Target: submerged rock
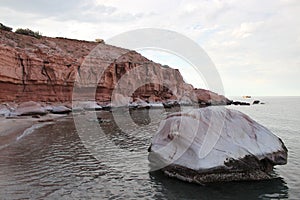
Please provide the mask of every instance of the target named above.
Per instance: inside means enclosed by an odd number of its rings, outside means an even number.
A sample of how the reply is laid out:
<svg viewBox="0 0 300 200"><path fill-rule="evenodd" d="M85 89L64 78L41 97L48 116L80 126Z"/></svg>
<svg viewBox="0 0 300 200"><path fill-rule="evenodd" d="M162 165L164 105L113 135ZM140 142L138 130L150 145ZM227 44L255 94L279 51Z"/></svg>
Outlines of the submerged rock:
<svg viewBox="0 0 300 200"><path fill-rule="evenodd" d="M161 122L158 133L153 137L151 145L149 149L149 160L153 169L160 169L169 176L178 178L187 181L202 184L210 182L223 181L256 180L270 179L271 175L268 173L272 171L274 165L282 165L287 163L287 150L280 138L276 136L263 126L259 124L241 112L221 107L206 107L182 113L173 113Z"/></svg>

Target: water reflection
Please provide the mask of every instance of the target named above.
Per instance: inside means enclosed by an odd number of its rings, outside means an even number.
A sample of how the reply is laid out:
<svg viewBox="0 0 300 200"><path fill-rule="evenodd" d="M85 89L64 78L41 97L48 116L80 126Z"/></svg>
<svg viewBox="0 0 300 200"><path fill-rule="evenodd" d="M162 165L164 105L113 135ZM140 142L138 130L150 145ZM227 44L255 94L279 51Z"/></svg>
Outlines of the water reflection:
<svg viewBox="0 0 300 200"><path fill-rule="evenodd" d="M157 190L154 198L179 199L288 199L288 189L287 185L282 178L276 178L267 181L222 183L215 184L211 184L205 187L194 184L185 183L177 180L168 178L160 172L150 172L150 178ZM144 136L143 138L136 137L136 131L130 130L128 134L120 129L114 119L112 113L101 113L101 118L110 119L109 123L100 123L101 127L107 135L113 135L110 139L115 142L115 144L126 149L131 143L141 147L141 150L145 150L145 145L149 145L150 138L153 133L147 131L147 124L148 125L153 127L156 122L156 127L161 119L165 117L165 110L159 111L157 109L155 114L149 112L149 110L131 110L129 113L136 125L146 128L143 132ZM160 119L155 122L150 120L153 119L153 115ZM119 117L124 117L122 112L120 112ZM166 110L170 112L174 110ZM274 177L278 177L278 175L274 175Z"/></svg>
<svg viewBox="0 0 300 200"><path fill-rule="evenodd" d="M221 199L235 199L239 200L252 199L288 199L288 189L287 185L282 178L275 178L271 180L263 181L239 182L221 183L217 183L209 184L205 186L201 186L196 184L187 183L174 179L169 178L165 176L162 172L150 172L149 175L152 181L157 185L161 185L161 194L168 199L195 199L199 200L214 199L214 200Z"/></svg>

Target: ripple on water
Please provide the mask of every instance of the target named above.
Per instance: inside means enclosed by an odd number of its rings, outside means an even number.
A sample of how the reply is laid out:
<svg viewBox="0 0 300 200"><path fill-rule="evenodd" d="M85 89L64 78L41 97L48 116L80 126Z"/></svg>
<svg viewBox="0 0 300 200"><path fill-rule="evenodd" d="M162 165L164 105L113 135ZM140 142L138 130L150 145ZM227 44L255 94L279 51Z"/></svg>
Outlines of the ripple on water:
<svg viewBox="0 0 300 200"><path fill-rule="evenodd" d="M130 199L134 198L149 199L284 199L297 197L296 189L299 189L298 170L299 163L297 158L300 152L297 143L290 134L296 134L295 129L285 135L286 128L277 126L270 122L265 123L274 125L274 129L285 140L290 151L289 160L289 165L276 168L277 178L270 181L214 184L203 187L198 185L190 184L166 177L159 172L148 173L147 149L152 136L156 131L159 121L166 115L161 111L152 111L150 120L147 112L139 111L130 115L135 118L135 125L124 120L125 129L118 128L110 112L97 112L97 116L107 120L100 124L103 133L90 134L93 130L92 125L98 122L89 120L85 121L83 128L87 134L86 141L100 153L94 157L85 146L78 134L73 121L69 120L48 125L22 138L12 145L0 150L0 198L18 199L23 198L34 199L38 198L59 199L85 199L89 198L98 199L108 198L113 199ZM113 113L118 116L122 121L122 113ZM250 112L262 112L258 109Z"/></svg>

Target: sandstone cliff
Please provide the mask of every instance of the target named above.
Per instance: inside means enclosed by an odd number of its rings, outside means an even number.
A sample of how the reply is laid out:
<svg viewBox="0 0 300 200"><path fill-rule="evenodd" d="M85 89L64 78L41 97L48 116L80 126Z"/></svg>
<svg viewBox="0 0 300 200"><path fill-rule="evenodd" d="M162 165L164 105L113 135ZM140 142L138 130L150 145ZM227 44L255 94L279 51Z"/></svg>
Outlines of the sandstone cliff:
<svg viewBox="0 0 300 200"><path fill-rule="evenodd" d="M176 99L185 102L197 102L219 104L225 104L230 101L224 97L206 90L198 89L194 89L192 85L185 83L179 71L159 64L151 61L136 52L100 43L61 38L57 38L43 37L39 39L6 31L0 31L0 102L5 102L9 101L22 102L30 100L44 102L71 102L75 91L84 99L91 100L91 93L96 92L96 100L101 103L109 102L114 91L125 96L130 95L134 98L139 98L150 101L160 101Z"/></svg>

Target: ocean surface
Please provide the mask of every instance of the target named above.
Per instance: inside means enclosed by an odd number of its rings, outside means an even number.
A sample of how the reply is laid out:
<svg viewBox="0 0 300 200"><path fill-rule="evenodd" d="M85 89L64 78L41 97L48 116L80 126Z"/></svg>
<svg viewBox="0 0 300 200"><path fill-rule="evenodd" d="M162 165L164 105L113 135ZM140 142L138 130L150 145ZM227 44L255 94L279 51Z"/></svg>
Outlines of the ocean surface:
<svg viewBox="0 0 300 200"><path fill-rule="evenodd" d="M264 104L245 106L227 106L228 108L240 110L268 128L283 140L289 151L288 164L283 166L275 166L274 179L266 181L238 182L226 183L216 183L203 186L182 182L178 180L169 178L158 172L149 172L148 154L147 149L161 119L165 118L168 113L163 109L108 112L102 111L90 113L83 115L76 115L75 123L71 116L53 124L48 124L41 128L28 132L6 147L0 150L0 199L147 199L252 199L300 199L300 97L258 97L243 101L251 102L255 99L261 100Z"/></svg>

